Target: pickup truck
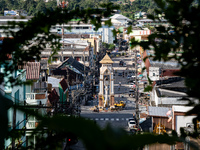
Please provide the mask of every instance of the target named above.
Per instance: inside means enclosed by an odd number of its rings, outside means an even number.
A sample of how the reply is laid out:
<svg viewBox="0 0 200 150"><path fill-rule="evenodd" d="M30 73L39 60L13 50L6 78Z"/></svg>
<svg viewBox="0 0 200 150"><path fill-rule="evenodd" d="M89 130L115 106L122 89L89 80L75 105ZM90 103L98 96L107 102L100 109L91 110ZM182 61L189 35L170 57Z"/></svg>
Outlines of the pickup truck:
<svg viewBox="0 0 200 150"><path fill-rule="evenodd" d="M120 101L120 103L115 103L114 106L116 107L120 107L124 108L126 104L125 105L124 101Z"/></svg>

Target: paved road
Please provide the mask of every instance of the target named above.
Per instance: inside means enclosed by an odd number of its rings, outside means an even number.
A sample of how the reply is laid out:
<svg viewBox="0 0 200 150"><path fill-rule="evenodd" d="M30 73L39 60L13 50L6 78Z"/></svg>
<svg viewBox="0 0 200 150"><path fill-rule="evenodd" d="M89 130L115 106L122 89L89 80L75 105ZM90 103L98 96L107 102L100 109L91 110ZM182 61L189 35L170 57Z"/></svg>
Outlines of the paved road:
<svg viewBox="0 0 200 150"><path fill-rule="evenodd" d="M128 96L129 86L126 81L128 81L126 76L122 77L117 75L119 74L115 74L114 88L115 94L115 100L116 102L122 100L126 102L126 107L122 110L121 111L107 112L103 111L98 113L99 112L94 112L90 109L94 106L99 104L98 103L97 99L92 100L87 103L87 106L81 106L81 117L83 117L87 119L95 121L98 125L102 128L106 127L107 124L109 124L114 128L122 128L126 130L128 129L128 119L132 117L135 112L135 98L132 98ZM115 71L116 69L117 71L118 72L128 71L126 72L133 71L131 57L123 57L113 58L112 59L114 62L113 66ZM76 145L72 146L71 148L75 150L86 150L80 140ZM119 61L122 59L126 62L127 66L125 67L119 67ZM118 89L119 81L121 82L121 86L119 92ZM120 96L124 96L123 98Z"/></svg>
<svg viewBox="0 0 200 150"><path fill-rule="evenodd" d="M114 88L115 96L115 101L118 102L122 99L125 103L126 101L126 107L122 110L121 111L107 112L103 111L98 113L96 112L92 112L91 108L96 105L98 105L98 103L97 99L92 100L88 102L88 106L81 106L81 116L86 118L92 120L96 121L101 127L105 127L109 122L113 127L121 127L125 129L127 129L127 120L132 117L133 113L135 113L135 98L129 97L128 93L129 89L128 81L126 76L122 77L123 76L118 76L118 74L115 74ZM114 62L113 66L115 71L116 70L118 71L116 72L120 72L127 71L128 72L132 65L131 57L127 57L121 56L123 57L113 58L112 59ZM119 66L119 62L122 58L123 59L127 65L126 67L121 67ZM120 81L121 83L120 90L118 90L119 82ZM121 97L123 94L123 98ZM128 67L128 71L127 69Z"/></svg>

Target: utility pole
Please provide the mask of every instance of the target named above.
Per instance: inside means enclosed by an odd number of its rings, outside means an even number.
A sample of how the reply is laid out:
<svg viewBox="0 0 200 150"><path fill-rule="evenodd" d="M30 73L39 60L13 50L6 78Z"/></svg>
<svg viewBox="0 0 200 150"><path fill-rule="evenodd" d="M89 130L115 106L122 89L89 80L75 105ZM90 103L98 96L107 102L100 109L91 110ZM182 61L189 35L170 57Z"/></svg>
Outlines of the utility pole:
<svg viewBox="0 0 200 150"><path fill-rule="evenodd" d="M139 119L140 121L139 116L139 105L138 107L139 95L138 90L139 90L137 78L137 51L135 48L135 80L136 90L135 95L136 101L135 99L136 107L136 121L137 123L136 124L139 129Z"/></svg>

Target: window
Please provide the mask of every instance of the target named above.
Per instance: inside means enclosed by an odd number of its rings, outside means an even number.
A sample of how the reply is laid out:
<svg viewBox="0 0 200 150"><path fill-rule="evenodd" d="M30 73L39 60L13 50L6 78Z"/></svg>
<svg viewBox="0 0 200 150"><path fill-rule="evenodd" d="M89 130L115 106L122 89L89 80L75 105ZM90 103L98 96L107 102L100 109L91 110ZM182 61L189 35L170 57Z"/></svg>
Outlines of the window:
<svg viewBox="0 0 200 150"><path fill-rule="evenodd" d="M153 73L153 76L155 76L155 73Z"/></svg>
<svg viewBox="0 0 200 150"><path fill-rule="evenodd" d="M24 92L23 90L24 94L24 100L26 100L26 85L23 85L23 88Z"/></svg>
<svg viewBox="0 0 200 150"><path fill-rule="evenodd" d="M15 79L17 76L17 71L15 69L14 74Z"/></svg>
<svg viewBox="0 0 200 150"><path fill-rule="evenodd" d="M89 27L83 27L83 29L89 29Z"/></svg>
<svg viewBox="0 0 200 150"><path fill-rule="evenodd" d="M18 89L15 93L15 104L18 105L19 103L19 91Z"/></svg>

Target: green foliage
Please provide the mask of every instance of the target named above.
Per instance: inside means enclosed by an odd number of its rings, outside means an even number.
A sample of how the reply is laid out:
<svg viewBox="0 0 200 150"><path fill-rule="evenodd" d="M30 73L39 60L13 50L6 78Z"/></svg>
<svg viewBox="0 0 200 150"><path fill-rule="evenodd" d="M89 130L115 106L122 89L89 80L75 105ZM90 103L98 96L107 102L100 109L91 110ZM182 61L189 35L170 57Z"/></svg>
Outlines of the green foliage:
<svg viewBox="0 0 200 150"><path fill-rule="evenodd" d="M119 150L124 149L129 150L141 148L147 144L156 143L160 143L175 144L175 142L180 140L176 137L171 137L167 135L159 135L147 134L147 133L139 135L128 135L126 131L122 129L118 128L119 129L114 129L108 124L106 128L102 129L93 121L89 120L85 120L84 118L78 118L56 115L52 117L43 117L35 112L29 109L24 109L23 107L18 109L22 111L32 115L37 116L38 119L42 120L39 125L32 134L36 134L38 138L36 142L35 149L55 149L61 147L61 141L70 133L72 133L80 138L87 150L101 150L103 149L108 150L112 149ZM42 137L42 135L48 134L49 136L46 138ZM44 128L45 126L48 130L45 131ZM43 131L42 134L41 135L41 131ZM29 147L32 148L34 147Z"/></svg>
<svg viewBox="0 0 200 150"><path fill-rule="evenodd" d="M95 25L96 29L102 25L100 19L103 17L109 17L113 11L111 10L119 8L110 3L107 5L100 5L106 7L106 10L98 9L79 9L77 6L74 10L65 9L46 10L46 13L39 13L27 23L18 23L14 22L10 23L8 27L0 27L6 30L14 37L12 38L5 38L3 43L0 47L1 51L0 60L0 65L5 65L5 73L0 75L0 80L17 69L18 64L22 64L27 61L34 59L40 60L41 51L45 49L46 43L50 43L54 54L58 51L60 47L59 38L49 32L52 25L66 23L73 19L81 18L84 23L89 21ZM149 36L149 41L139 43L131 39L132 45L141 44L144 49L149 49L149 45L153 46L155 50L155 55L154 60L168 60L172 58L177 59L182 66L182 68L179 74L186 77L186 84L188 87L188 92L189 96L195 97L199 98L200 89L198 87L200 80L198 74L200 58L198 47L199 39L199 21L198 17L200 12L197 5L193 6L191 1L168 1L167 6L158 0L156 0L156 3L161 6L162 10L169 21L174 27L175 34L171 34L168 32L172 28L164 28L160 27L156 29L156 33ZM29 109L27 110L22 107L16 107L27 114L35 116L41 122L37 128L33 133L38 136L35 149L55 149L60 147L63 140L71 132L80 138L88 149L113 149L117 150L126 149L136 149L144 147L145 144L160 143L175 144L176 141L181 141L173 131L174 136L147 134L142 134L131 136L121 129L112 129L109 125L104 129L102 129L91 121L80 118L76 118L64 116L55 116L51 117L43 116ZM13 133L15 130L8 131L7 111L6 110L12 106L12 102L2 97L0 99L0 116L3 123L1 123L0 146L2 150L5 137L13 137ZM19 85L20 83L13 78L9 78L12 85ZM199 105L189 112L199 114ZM9 54L12 55L12 65L7 62ZM11 28L16 28L16 27L20 28L18 32L12 32ZM155 43L155 38L163 39L160 43ZM174 53L173 57L168 57L169 51ZM177 52L181 51L183 51L181 56L177 57ZM44 8L43 4L39 4L38 8ZM90 14L99 14L98 17L94 17ZM137 2L145 5L142 0ZM87 1L87 5L90 5L91 1ZM24 3L28 6L28 0ZM185 133L183 132L182 137L185 137ZM191 24L186 24L188 20ZM24 48L28 46L28 51ZM38 44L29 45L32 43L36 43ZM46 137L41 135L46 135L50 135ZM162 12L159 10L155 12ZM47 130L42 130L46 128Z"/></svg>
<svg viewBox="0 0 200 150"><path fill-rule="evenodd" d="M28 12L28 15L33 16L38 12L44 12L47 10L45 9L55 10L57 6L57 1L55 0L51 0L47 2L45 2L40 0L34 1L36 0L30 0L26 1L22 0L1 0L0 3L0 10L2 15L3 13L3 11L6 10L13 10L11 9L20 10L24 10ZM153 1L143 0L134 0L136 1L132 2L129 1L125 3L120 4L121 9L121 13L127 17L134 20L135 18L134 13L138 11L144 11L148 13L149 14L153 14L154 10L156 7L155 3ZM70 10L74 10L78 8L80 9L95 8L99 8L101 4L105 3L109 3L110 0L68 0L68 9Z"/></svg>
<svg viewBox="0 0 200 150"><path fill-rule="evenodd" d="M139 43L133 40L132 41L132 45L140 44L143 48L145 50L151 49L150 46L153 46L155 54L154 56L150 56L154 60L158 60L169 61L172 59L176 59L181 66L181 70L175 74L185 78L185 84L187 87L187 93L189 97L193 97L199 100L200 98L200 87L199 89L200 81L199 73L200 67L200 53L199 49L200 37L199 39L200 32L199 28L200 24L199 18L200 14L200 8L199 3L197 4L195 0L166 1L155 0L155 2L159 8L155 10L156 15L148 16L153 19L160 19L156 16L163 13L171 26L167 27L160 26L156 27L156 31L148 37L149 41L147 42L144 41ZM194 108L186 114L196 114L198 119L200 119L200 104L198 103ZM191 105L193 104L192 100L189 100Z"/></svg>
<svg viewBox="0 0 200 150"><path fill-rule="evenodd" d="M130 34L132 31L132 26L129 26L127 29L127 34Z"/></svg>
<svg viewBox="0 0 200 150"><path fill-rule="evenodd" d="M51 43L51 48L53 53L52 55L56 53L59 49L61 45L59 41L59 37L54 34L50 34L50 29L52 25L66 23L66 24L72 19L81 19L84 23L89 21L95 25L97 30L100 26L101 28L101 23L100 18L107 17L111 14L113 9L117 9L119 7L112 5L111 3L107 5L101 5L107 8L106 10L100 9L94 9L78 10L80 9L70 11L67 9L62 10L58 8L54 11L47 10L46 13L39 13L27 23L21 22L19 23L15 22L11 22L6 26L2 26L1 28L6 30L8 35L12 35L14 38L5 38L2 45L0 45L1 52L0 59L0 64L4 64L5 68L5 73L0 74L0 78L3 79L3 77L9 77L10 73L18 69L18 65L22 65L24 62L35 59L40 60L41 51L45 49L47 43ZM13 85L19 84L20 81L16 80L12 77L10 77L10 81L12 81ZM10 62L7 62L8 58L12 53L12 65L10 65ZM16 27L20 29L17 33L9 29L16 28ZM98 17L94 17L90 14L98 14ZM29 50L25 50L25 47L29 47ZM44 36L38 36L39 34ZM31 44L32 43L38 43L36 44Z"/></svg>
<svg viewBox="0 0 200 150"><path fill-rule="evenodd" d="M115 45L113 44L109 44L109 49L114 49L115 47Z"/></svg>
<svg viewBox="0 0 200 150"><path fill-rule="evenodd" d="M8 112L7 112L10 107L12 107L13 103L12 101L6 98L0 94L0 117L1 121L0 126L0 149L4 149L4 139L7 137L8 133L8 120L7 115L8 117Z"/></svg>

